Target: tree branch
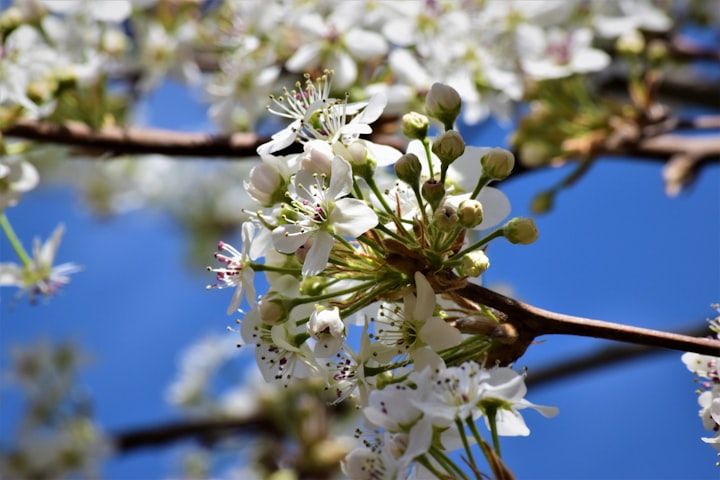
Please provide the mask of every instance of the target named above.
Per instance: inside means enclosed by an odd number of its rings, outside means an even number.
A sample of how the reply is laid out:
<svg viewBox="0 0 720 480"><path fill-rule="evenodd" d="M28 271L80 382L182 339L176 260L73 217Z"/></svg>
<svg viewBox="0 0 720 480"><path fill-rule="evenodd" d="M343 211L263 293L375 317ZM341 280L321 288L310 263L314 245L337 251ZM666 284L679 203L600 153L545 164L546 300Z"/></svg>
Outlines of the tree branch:
<svg viewBox="0 0 720 480"><path fill-rule="evenodd" d="M720 341L707 338L697 338L684 335L584 318L552 312L518 301L472 283L469 283L454 292L476 303L488 306L507 315L507 322L517 330L517 339L514 343L496 348L491 354L490 360L506 364L513 362L523 355L528 346L539 336L551 334L563 334L611 340L640 345L692 352L720 357Z"/></svg>
<svg viewBox="0 0 720 480"><path fill-rule="evenodd" d="M163 446L183 439L194 438L204 444L211 444L226 437L243 433L247 434L260 431L267 433L280 433L272 421L262 418L209 418L201 420L183 420L121 431L111 436L113 446L116 453L125 453L142 448Z"/></svg>
<svg viewBox="0 0 720 480"><path fill-rule="evenodd" d="M181 132L155 128L107 127L100 129L93 129L81 123L56 124L42 121L20 120L0 131L4 136L77 147L94 153L115 155L128 154L157 154L180 157L225 158L238 158L257 157L256 148L268 141L269 137L260 136L253 133L235 133L230 135L193 132ZM381 124L373 139L378 142L404 150L405 142L383 133ZM301 150L300 144L295 144L282 153ZM396 120L393 118L386 118L384 124Z"/></svg>
<svg viewBox="0 0 720 480"><path fill-rule="evenodd" d="M526 385L534 387L546 384L592 370L609 367L622 362L637 358L666 353L664 350L659 349L644 345L629 345L621 344L598 349L588 354L560 361L554 364L529 371L526 381ZM705 322L703 326L684 330L681 334L693 337L701 337L708 333L708 327Z"/></svg>

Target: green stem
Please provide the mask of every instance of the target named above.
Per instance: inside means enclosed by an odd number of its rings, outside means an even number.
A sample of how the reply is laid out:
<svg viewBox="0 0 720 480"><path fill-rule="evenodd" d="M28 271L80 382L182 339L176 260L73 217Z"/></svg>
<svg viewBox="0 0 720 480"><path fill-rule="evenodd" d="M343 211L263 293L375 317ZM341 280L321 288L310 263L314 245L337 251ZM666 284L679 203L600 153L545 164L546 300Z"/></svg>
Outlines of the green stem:
<svg viewBox="0 0 720 480"><path fill-rule="evenodd" d="M436 461L443 466L443 467L448 473L453 472L459 478L465 480L469 480L467 476L458 465L455 464L445 453L445 452L436 447L431 447L429 452Z"/></svg>
<svg viewBox="0 0 720 480"><path fill-rule="evenodd" d="M469 461L473 471L478 471L474 456L470 447L470 446L465 429L460 418L456 417L455 420L456 427L460 433L461 439Z"/></svg>
<svg viewBox="0 0 720 480"><path fill-rule="evenodd" d="M15 233L9 221L4 213L0 213L0 225L24 267L29 267L31 263L31 259L21 242Z"/></svg>
<svg viewBox="0 0 720 480"><path fill-rule="evenodd" d="M467 247L451 258L451 262L449 264L457 263L456 260L460 259L464 255L479 248L483 246L495 238L501 237L505 234L503 228L500 228L489 234L473 244Z"/></svg>
<svg viewBox="0 0 720 480"><path fill-rule="evenodd" d="M430 143L429 139L426 136L426 138L422 140L428 164L429 172L430 179L434 178L434 174L432 162L432 157Z"/></svg>
<svg viewBox="0 0 720 480"><path fill-rule="evenodd" d="M476 199L483 187L487 185L492 179L488 177L487 177L483 174L479 179L477 184L470 197L472 199Z"/></svg>
<svg viewBox="0 0 720 480"><path fill-rule="evenodd" d="M353 286L346 289L327 293L327 294L304 298L294 299L291 303L293 308L299 305L331 299L337 296L342 295L353 293L362 290L369 288L377 283L375 281L372 281Z"/></svg>
<svg viewBox="0 0 720 480"><path fill-rule="evenodd" d="M497 408L487 409L486 413L490 427L492 438L493 443L493 447L498 458L501 458L501 453L500 448L499 437L497 427Z"/></svg>
<svg viewBox="0 0 720 480"><path fill-rule="evenodd" d="M253 271L258 272L265 271L296 275L301 272L301 268L293 268L272 266L270 265L252 262L250 262L246 265L253 269Z"/></svg>

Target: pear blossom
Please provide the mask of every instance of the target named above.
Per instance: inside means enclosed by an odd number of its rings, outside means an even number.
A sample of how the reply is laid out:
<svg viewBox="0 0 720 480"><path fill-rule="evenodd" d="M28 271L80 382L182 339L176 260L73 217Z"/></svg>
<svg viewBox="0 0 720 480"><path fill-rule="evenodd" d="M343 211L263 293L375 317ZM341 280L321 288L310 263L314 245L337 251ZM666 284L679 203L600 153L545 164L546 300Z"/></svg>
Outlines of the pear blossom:
<svg viewBox="0 0 720 480"><path fill-rule="evenodd" d="M227 252L230 256L217 252L213 256L226 266L214 268L208 267L209 271L215 272L218 282L206 288L217 288L236 287L227 311L228 315L235 313L242 302L244 289L246 297L251 304L255 303L254 272L250 264L252 259L256 260L257 256L251 257L249 253L251 244L256 233L256 226L250 221L245 221L242 226L242 249L239 251L231 245L221 241L218 246L218 250Z"/></svg>
<svg viewBox="0 0 720 480"><path fill-rule="evenodd" d="M312 373L320 374L321 368L307 343L300 337L301 329L292 321L271 325L263 323L257 305L244 315L241 326L241 335L246 345L255 345L255 357L263 377L268 382L281 380L288 381L294 378L306 377Z"/></svg>
<svg viewBox="0 0 720 480"><path fill-rule="evenodd" d="M65 285L70 282L70 275L83 269L75 263L65 263L58 265L54 265L56 255L64 230L64 226L60 225L54 231L48 239L42 244L39 238L33 240L32 256L27 264L20 265L15 263L0 263L0 286L16 286L21 289L20 294L28 293L31 303L35 303L37 296L48 298L56 293Z"/></svg>
<svg viewBox="0 0 720 480"><path fill-rule="evenodd" d="M436 352L459 344L462 339L461 333L454 327L439 317L434 315L436 306L436 297L432 287L425 277L419 271L414 274L416 293L406 293L403 298L404 305L402 309L393 306L389 304L382 304L380 312L376 321L376 329L378 340L383 343L394 346L401 355L408 354L415 359L415 353L421 351L426 345ZM423 365L416 365L416 369L421 370Z"/></svg>
<svg viewBox="0 0 720 480"><path fill-rule="evenodd" d="M309 334L317 341L314 352L317 357L322 358L332 357L341 347L346 335L345 330L345 326L340 316L339 308L335 307L325 308L321 306L316 306L315 311L311 314L307 326Z"/></svg>
<svg viewBox="0 0 720 480"><path fill-rule="evenodd" d="M339 155L332 160L332 174L328 188L324 183L324 177L301 170L294 178L295 193L291 207L296 211L298 219L275 228L272 233L273 244L278 251L292 254L312 238L312 244L304 260L302 271L302 275L314 275L322 271L327 265L329 256L335 242L334 235L355 238L377 225L378 221L377 214L361 200L346 197L352 189L352 169L349 163Z"/></svg>
<svg viewBox="0 0 720 480"><path fill-rule="evenodd" d="M558 409L554 407L539 406L528 401L524 398L527 391L524 381L524 376L508 367L496 367L489 370L489 377L483 384L482 398L479 403L481 408L485 414L486 423L488 423L487 415L491 411L495 412L495 418L498 434L502 436L527 436L530 432L518 410L526 408L533 408L546 417L551 417L557 415Z"/></svg>

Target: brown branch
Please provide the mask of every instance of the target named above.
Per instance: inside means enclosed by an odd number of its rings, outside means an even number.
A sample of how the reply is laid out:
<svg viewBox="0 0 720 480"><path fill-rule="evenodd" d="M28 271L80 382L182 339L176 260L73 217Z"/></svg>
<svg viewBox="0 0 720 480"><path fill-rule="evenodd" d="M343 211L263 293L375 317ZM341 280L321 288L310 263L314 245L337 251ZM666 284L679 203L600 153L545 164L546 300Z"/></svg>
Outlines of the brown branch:
<svg viewBox="0 0 720 480"><path fill-rule="evenodd" d="M42 121L20 120L0 131L4 136L77 147L92 153L117 155L124 154L157 154L182 157L223 158L238 158L257 157L256 148L270 139L251 133L239 133L225 135L191 132L181 132L155 128L107 127L100 129L93 129L83 124L77 123L58 124ZM388 117L379 125L378 132L373 138L377 141L404 150L406 144L394 137L384 134L383 127L396 119ZM297 144L280 153L300 150Z"/></svg>
<svg viewBox="0 0 720 480"><path fill-rule="evenodd" d="M692 352L720 357L720 341L706 338L697 338L684 335L584 318L552 312L518 301L477 285L470 283L453 292L476 303L488 306L507 315L507 322L517 329L518 338L515 342L492 351L491 360L506 364L516 361L537 337L550 334L563 334L611 340L640 345Z"/></svg>
<svg viewBox="0 0 720 480"><path fill-rule="evenodd" d="M616 364L637 358L666 353L663 350L644 345L631 345L621 344L598 349L588 354L560 361L554 364L536 369L529 369L526 384L534 387L550 383L593 370L610 367ZM701 327L687 329L681 333L691 337L702 337L708 333L708 327L705 322Z"/></svg>
<svg viewBox="0 0 720 480"><path fill-rule="evenodd" d="M178 441L190 438L194 438L204 444L212 444L231 435L255 433L259 431L266 433L279 433L276 426L271 421L262 418L226 419L209 418L201 420L184 420L159 424L153 426L124 430L111 435L112 442L115 453L125 453L142 448L155 447L161 446Z"/></svg>
<svg viewBox="0 0 720 480"><path fill-rule="evenodd" d="M21 120L1 131L4 136L15 137L42 142L74 146L100 153L123 154L160 154L173 156L214 157L256 157L256 147L268 140L251 133L238 133L230 135L217 135L193 132L181 132L150 128L140 129L136 128L108 127L96 130L79 123L70 123L62 125L47 122L27 120Z"/></svg>

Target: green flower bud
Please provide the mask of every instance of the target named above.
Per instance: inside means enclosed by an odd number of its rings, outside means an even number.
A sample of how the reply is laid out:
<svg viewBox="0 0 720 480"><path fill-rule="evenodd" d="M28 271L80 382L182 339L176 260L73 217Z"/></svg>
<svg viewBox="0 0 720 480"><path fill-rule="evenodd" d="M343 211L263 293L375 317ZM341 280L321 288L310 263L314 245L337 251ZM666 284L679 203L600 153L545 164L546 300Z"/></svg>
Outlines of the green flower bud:
<svg viewBox="0 0 720 480"><path fill-rule="evenodd" d="M336 142L332 147L335 154L339 155L346 159L352 167L353 175L359 177L367 179L373 176L377 163L369 154L368 150L362 141L355 141L346 146L340 142Z"/></svg>
<svg viewBox="0 0 720 480"><path fill-rule="evenodd" d="M425 104L427 114L432 117L440 121L445 126L446 130L450 130L461 110L461 98L457 91L453 88L447 85L439 83L434 83L431 88L426 97Z"/></svg>
<svg viewBox="0 0 720 480"><path fill-rule="evenodd" d="M514 244L530 244L537 240L539 234L535 223L532 218L526 218L516 217L506 223L503 228L503 234L508 241Z"/></svg>
<svg viewBox="0 0 720 480"><path fill-rule="evenodd" d="M395 162L394 167L395 172L398 179L412 186L417 186L421 175L422 167L419 159L415 154L409 153L402 156Z"/></svg>
<svg viewBox="0 0 720 480"><path fill-rule="evenodd" d="M495 180L500 180L505 178L511 173L515 163L514 155L508 150L500 148L493 148L484 155L481 159L484 175Z"/></svg>
<svg viewBox="0 0 720 480"><path fill-rule="evenodd" d="M463 276L474 277L478 277L488 269L490 265L489 260L484 251L480 250L476 250L468 253L463 256L461 265L457 267L458 273Z"/></svg>
<svg viewBox="0 0 720 480"><path fill-rule="evenodd" d="M432 179L427 181L422 185L421 190L422 196L431 206L434 212L438 207L445 195L445 189L443 183L434 179Z"/></svg>
<svg viewBox="0 0 720 480"><path fill-rule="evenodd" d="M555 192L551 190L540 193L534 197L531 203L531 210L533 213L540 214L545 213L553 208Z"/></svg>
<svg viewBox="0 0 720 480"><path fill-rule="evenodd" d="M465 143L461 135L456 130L449 130L444 133L435 139L432 146L432 151L439 158L443 165L449 165L464 153L465 149Z"/></svg>
<svg viewBox="0 0 720 480"><path fill-rule="evenodd" d="M416 112L411 112L404 115L403 114L401 126L403 135L412 140L414 139L423 140L427 135L429 124L429 120L426 116Z"/></svg>
<svg viewBox="0 0 720 480"><path fill-rule="evenodd" d="M269 325L275 325L283 322L286 320L291 307L289 300L277 292L270 291L259 300L258 304L258 308L262 322Z"/></svg>
<svg viewBox="0 0 720 480"><path fill-rule="evenodd" d="M476 200L472 199L467 199L460 203L458 211L459 223L465 228L473 228L479 225L483 219L483 211L482 204Z"/></svg>
<svg viewBox="0 0 720 480"><path fill-rule="evenodd" d="M458 214L455 208L448 204L444 204L438 208L435 212L433 217L434 223L437 227L443 230L453 229L459 222Z"/></svg>

